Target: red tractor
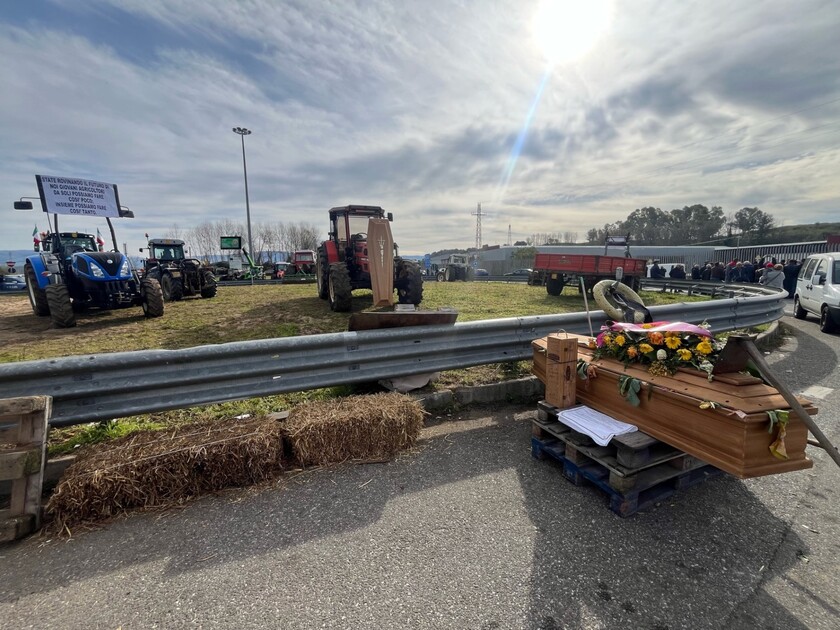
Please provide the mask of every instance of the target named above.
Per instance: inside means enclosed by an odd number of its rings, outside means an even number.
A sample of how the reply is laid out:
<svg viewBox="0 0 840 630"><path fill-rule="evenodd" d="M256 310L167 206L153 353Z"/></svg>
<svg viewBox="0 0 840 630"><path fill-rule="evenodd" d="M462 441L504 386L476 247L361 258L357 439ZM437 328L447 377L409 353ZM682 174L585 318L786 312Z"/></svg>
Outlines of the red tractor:
<svg viewBox="0 0 840 630"><path fill-rule="evenodd" d="M377 259L390 260L391 252L385 252L385 248L393 250L393 265L385 273L393 276L393 286L397 293L399 303L419 305L422 299L422 272L418 263L401 258L397 255L397 248L390 237L390 229L387 222L393 221L393 215L376 206L351 205L329 209L330 229L328 239L319 246L316 264L316 279L319 297L328 300L332 311L350 311L353 289L372 289L371 271L372 267L368 251L368 240L369 222L372 218L376 224L384 224L387 234L371 242L371 257L378 251Z"/></svg>

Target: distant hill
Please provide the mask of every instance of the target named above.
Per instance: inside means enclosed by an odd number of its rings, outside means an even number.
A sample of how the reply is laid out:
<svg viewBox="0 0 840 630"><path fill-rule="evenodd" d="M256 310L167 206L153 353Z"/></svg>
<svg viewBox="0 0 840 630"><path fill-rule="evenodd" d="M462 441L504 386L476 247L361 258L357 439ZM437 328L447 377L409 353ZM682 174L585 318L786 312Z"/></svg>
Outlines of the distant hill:
<svg viewBox="0 0 840 630"><path fill-rule="evenodd" d="M840 222L835 222L831 223L819 223L789 226L777 227L770 231L765 239L758 244L801 242L818 241L826 240L828 235L836 234L840 234Z"/></svg>

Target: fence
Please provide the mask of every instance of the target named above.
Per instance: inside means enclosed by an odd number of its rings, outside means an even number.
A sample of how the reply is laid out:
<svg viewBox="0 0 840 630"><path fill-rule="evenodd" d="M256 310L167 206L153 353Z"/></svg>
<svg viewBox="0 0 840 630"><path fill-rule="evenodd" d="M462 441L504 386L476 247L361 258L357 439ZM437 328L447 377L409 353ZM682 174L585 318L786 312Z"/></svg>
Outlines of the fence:
<svg viewBox="0 0 840 630"><path fill-rule="evenodd" d="M53 401L52 426L64 426L140 414L305 390L532 358L531 341L559 330L586 335L592 323L596 333L606 317L602 311L592 311L590 320L585 312L500 319L424 327L397 328L248 341L175 350L152 350L69 357L0 365L0 376L5 396L52 395ZM645 281L644 288L702 293L716 296L712 300L651 307L654 319L709 323L713 332L745 328L782 318L784 292L757 285L723 285L717 283Z"/></svg>

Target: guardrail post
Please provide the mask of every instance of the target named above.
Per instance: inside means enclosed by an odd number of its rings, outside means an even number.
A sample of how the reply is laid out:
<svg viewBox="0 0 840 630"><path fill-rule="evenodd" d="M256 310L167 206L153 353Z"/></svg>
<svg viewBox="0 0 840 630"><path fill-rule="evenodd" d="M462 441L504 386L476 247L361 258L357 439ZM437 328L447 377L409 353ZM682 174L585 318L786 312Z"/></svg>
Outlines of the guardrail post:
<svg viewBox="0 0 840 630"><path fill-rule="evenodd" d="M36 396L0 400L0 481L12 481L8 509L0 510L0 542L10 541L27 535L40 527L42 483L46 457L46 436L52 401L50 396Z"/></svg>

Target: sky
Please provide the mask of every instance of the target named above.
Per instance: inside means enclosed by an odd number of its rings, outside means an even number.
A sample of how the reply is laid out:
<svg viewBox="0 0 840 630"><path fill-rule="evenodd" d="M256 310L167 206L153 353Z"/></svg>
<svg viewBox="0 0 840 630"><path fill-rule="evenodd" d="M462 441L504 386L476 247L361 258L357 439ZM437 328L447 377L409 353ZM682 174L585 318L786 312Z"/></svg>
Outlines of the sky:
<svg viewBox="0 0 840 630"><path fill-rule="evenodd" d="M840 4L836 0L566 1L548 10L536 0L301 0L0 0L0 116L0 196L0 250L29 248L33 227L47 228L43 211L13 211L12 201L37 194L35 174L74 177L113 183L136 218L114 220L118 240L136 252L146 233L159 237L212 220L246 221L241 138L231 128L248 127L245 144L251 222L307 222L327 232L328 208L350 204L378 205L394 214L393 233L404 255L476 245L476 204L481 203L482 244L504 244L540 232L575 232L582 243L589 229L622 220L637 207L653 206L667 210L697 203L722 206L726 214L757 205L783 225L840 220ZM61 228L105 232L104 220L60 218Z"/></svg>

